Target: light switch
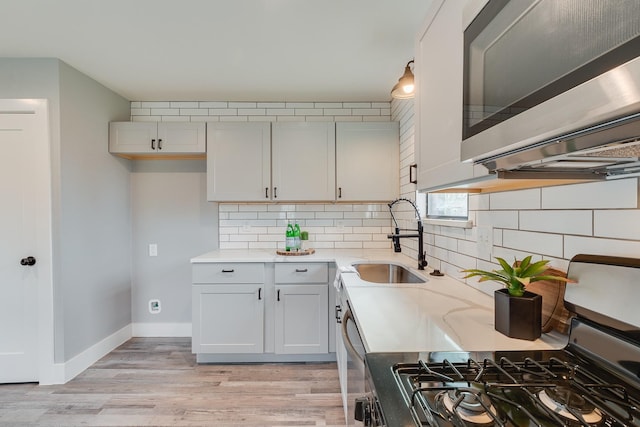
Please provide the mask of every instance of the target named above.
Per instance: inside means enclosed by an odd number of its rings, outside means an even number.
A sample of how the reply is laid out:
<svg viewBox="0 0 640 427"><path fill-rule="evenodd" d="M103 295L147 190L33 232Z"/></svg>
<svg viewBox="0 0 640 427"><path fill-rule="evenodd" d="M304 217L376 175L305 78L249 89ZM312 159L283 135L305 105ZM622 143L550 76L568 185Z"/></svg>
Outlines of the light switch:
<svg viewBox="0 0 640 427"><path fill-rule="evenodd" d="M158 251L157 244L149 244L149 255L150 257L154 257L158 256Z"/></svg>

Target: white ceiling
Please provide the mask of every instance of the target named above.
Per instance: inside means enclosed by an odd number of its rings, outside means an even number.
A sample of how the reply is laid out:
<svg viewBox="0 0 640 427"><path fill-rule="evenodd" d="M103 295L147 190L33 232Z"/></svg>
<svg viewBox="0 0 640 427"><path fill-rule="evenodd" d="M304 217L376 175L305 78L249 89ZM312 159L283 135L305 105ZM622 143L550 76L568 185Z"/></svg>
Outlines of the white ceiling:
<svg viewBox="0 0 640 427"><path fill-rule="evenodd" d="M413 58L415 38L431 0L0 0L0 57L57 57L130 100L320 101L387 101L392 87L401 75L407 62Z"/></svg>

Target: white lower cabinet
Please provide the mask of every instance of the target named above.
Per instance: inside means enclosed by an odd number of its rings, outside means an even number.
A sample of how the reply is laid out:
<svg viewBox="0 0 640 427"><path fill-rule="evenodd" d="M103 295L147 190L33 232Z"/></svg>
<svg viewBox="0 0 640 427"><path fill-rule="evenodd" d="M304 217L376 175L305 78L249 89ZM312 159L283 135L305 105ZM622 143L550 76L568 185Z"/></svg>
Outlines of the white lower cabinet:
<svg viewBox="0 0 640 427"><path fill-rule="evenodd" d="M194 314L192 348L195 353L262 353L264 349L264 299L262 299L262 284L233 284L225 285L218 284L214 285L199 285L193 289L193 306Z"/></svg>
<svg viewBox="0 0 640 427"><path fill-rule="evenodd" d="M329 329L329 267L327 263L288 263L199 263L192 266L193 279L192 292L192 352L198 354L197 362L238 362L335 360L335 354L329 352L329 337L334 335Z"/></svg>
<svg viewBox="0 0 640 427"><path fill-rule="evenodd" d="M312 263L296 264L275 265L276 289L275 334L275 352L281 354L319 354L328 352L328 273L327 264Z"/></svg>

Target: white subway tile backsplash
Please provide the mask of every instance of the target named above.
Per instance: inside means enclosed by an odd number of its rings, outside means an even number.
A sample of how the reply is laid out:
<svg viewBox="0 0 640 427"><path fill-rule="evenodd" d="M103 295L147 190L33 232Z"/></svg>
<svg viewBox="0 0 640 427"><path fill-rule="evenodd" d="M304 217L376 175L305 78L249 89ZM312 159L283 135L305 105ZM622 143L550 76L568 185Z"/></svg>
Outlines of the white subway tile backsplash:
<svg viewBox="0 0 640 427"><path fill-rule="evenodd" d="M179 116L179 111L181 111L177 108L151 108L150 113L151 115L158 116Z"/></svg>
<svg viewBox="0 0 640 427"><path fill-rule="evenodd" d="M544 188L542 190L542 209L608 209L617 208L622 209L629 208L634 209L638 208L638 178L628 178L618 180L578 184Z"/></svg>
<svg viewBox="0 0 640 427"><path fill-rule="evenodd" d="M540 188L532 189L514 191L489 194L489 201L490 209L495 210L516 209L520 210L525 209L540 209Z"/></svg>
<svg viewBox="0 0 640 427"><path fill-rule="evenodd" d="M266 115L266 109L254 108L238 108L238 115L253 116L262 116Z"/></svg>
<svg viewBox="0 0 640 427"><path fill-rule="evenodd" d="M312 102L287 102L286 104L286 108L294 109L297 108L314 108L314 103Z"/></svg>
<svg viewBox="0 0 640 427"><path fill-rule="evenodd" d="M140 103L140 108L150 108L154 109L161 108L170 108L170 102L166 101L143 101L141 102Z"/></svg>
<svg viewBox="0 0 640 427"><path fill-rule="evenodd" d="M591 235L593 231L592 211L588 210L571 210L545 211L538 210L534 211L520 211L520 229L523 230L565 234Z"/></svg>
<svg viewBox="0 0 640 427"><path fill-rule="evenodd" d="M640 240L640 210L596 210L594 213L594 236L614 238Z"/></svg>
<svg viewBox="0 0 640 427"><path fill-rule="evenodd" d="M323 114L323 110L321 109L307 108L298 108L294 110L294 115L299 116L322 116Z"/></svg>
<svg viewBox="0 0 640 427"><path fill-rule="evenodd" d="M373 109L369 108L363 109L360 108L356 108L352 110L353 115L368 116L379 116L382 114L381 113L380 109Z"/></svg>
<svg viewBox="0 0 640 427"><path fill-rule="evenodd" d="M342 108L343 104L340 102L317 102L313 104L315 108Z"/></svg>
<svg viewBox="0 0 640 427"><path fill-rule="evenodd" d="M266 113L266 114L274 116L290 116L294 115L295 111L295 109L291 109L281 108L280 107L276 108L275 107L273 108L267 108Z"/></svg>
<svg viewBox="0 0 640 427"><path fill-rule="evenodd" d="M564 258L569 259L575 255L580 253L593 254L599 254L616 256L640 258L640 241L608 239L604 238L596 238L573 236L566 236L564 246Z"/></svg>
<svg viewBox="0 0 640 427"><path fill-rule="evenodd" d="M226 108L228 107L228 103L225 101L200 101L199 104L199 108L213 109Z"/></svg>
<svg viewBox="0 0 640 427"><path fill-rule="evenodd" d="M324 115L341 116L350 116L352 113L351 109L343 108L327 108L329 109L324 109Z"/></svg>
<svg viewBox="0 0 640 427"><path fill-rule="evenodd" d="M284 109L286 105L286 103L282 102L258 102L257 104L257 108L276 109Z"/></svg>
<svg viewBox="0 0 640 427"><path fill-rule="evenodd" d="M234 108L212 108L208 110L208 115L213 116L234 116L238 114L238 110Z"/></svg>
<svg viewBox="0 0 640 427"><path fill-rule="evenodd" d="M236 108L240 109L241 108L247 109L254 108L254 110L257 106L257 102L228 102L229 109L230 108Z"/></svg>
<svg viewBox="0 0 640 427"><path fill-rule="evenodd" d="M182 116L208 116L208 110L206 109L192 108L180 108L179 113Z"/></svg>
<svg viewBox="0 0 640 427"><path fill-rule="evenodd" d="M191 109L198 109L200 104L196 101L174 101L170 102L170 108Z"/></svg>
<svg viewBox="0 0 640 427"><path fill-rule="evenodd" d="M468 200L468 207L470 211L485 210L489 210L489 200L490 194L470 194Z"/></svg>
<svg viewBox="0 0 640 427"><path fill-rule="evenodd" d="M517 229L518 227L518 211L476 211L476 226L486 226L502 228Z"/></svg>
<svg viewBox="0 0 640 427"><path fill-rule="evenodd" d="M531 253L536 253L558 257L563 257L563 236L559 234L536 233L532 232L512 230L503 230L503 246Z"/></svg>

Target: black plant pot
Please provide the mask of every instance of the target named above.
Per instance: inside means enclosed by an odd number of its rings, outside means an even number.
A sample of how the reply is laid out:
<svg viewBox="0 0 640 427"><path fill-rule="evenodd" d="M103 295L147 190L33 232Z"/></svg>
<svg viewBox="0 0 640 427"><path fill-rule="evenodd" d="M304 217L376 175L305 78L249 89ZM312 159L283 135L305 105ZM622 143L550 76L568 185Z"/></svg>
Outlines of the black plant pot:
<svg viewBox="0 0 640 427"><path fill-rule="evenodd" d="M494 294L495 306L495 329L508 337L529 340L535 340L541 336L542 311L542 296L525 290L523 297L518 297L510 296L507 289L497 289Z"/></svg>

